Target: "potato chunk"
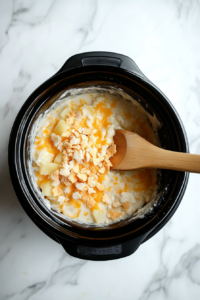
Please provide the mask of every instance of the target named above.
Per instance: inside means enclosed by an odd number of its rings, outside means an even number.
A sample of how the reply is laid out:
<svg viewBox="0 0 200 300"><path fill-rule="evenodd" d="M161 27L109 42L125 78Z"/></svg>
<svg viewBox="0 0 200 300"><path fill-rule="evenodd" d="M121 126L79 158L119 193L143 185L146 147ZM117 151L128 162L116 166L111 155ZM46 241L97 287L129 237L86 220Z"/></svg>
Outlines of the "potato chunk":
<svg viewBox="0 0 200 300"><path fill-rule="evenodd" d="M64 108L60 114L60 117L65 120L68 114L72 112L71 108L72 107L68 106Z"/></svg>
<svg viewBox="0 0 200 300"><path fill-rule="evenodd" d="M84 117L89 117L93 115L93 110L90 106L86 105L83 105L82 110L82 114L83 112Z"/></svg>
<svg viewBox="0 0 200 300"><path fill-rule="evenodd" d="M92 213L94 219L96 223L100 223L102 220L104 213L104 211L102 210L97 209L99 210L93 210Z"/></svg>
<svg viewBox="0 0 200 300"><path fill-rule="evenodd" d="M62 163L63 153L61 152L55 157L54 162L54 163L61 164Z"/></svg>
<svg viewBox="0 0 200 300"><path fill-rule="evenodd" d="M51 181L48 181L41 184L42 193L44 196L48 196L52 197L53 196L52 189Z"/></svg>
<svg viewBox="0 0 200 300"><path fill-rule="evenodd" d="M59 164L55 163L43 163L45 164L41 164L40 169L40 174L43 175L48 175L52 173L57 170L60 166Z"/></svg>
<svg viewBox="0 0 200 300"><path fill-rule="evenodd" d="M59 135L60 135L65 132L68 128L68 127L64 120L60 120L57 124L54 129L54 132Z"/></svg>

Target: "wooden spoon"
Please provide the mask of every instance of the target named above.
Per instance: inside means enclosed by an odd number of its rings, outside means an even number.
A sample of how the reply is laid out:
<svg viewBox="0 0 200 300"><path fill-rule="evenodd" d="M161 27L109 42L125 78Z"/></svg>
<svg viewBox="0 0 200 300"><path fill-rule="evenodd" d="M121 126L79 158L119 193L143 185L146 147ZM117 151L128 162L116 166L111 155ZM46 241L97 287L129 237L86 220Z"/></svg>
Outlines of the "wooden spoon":
<svg viewBox="0 0 200 300"><path fill-rule="evenodd" d="M153 145L138 135L134 133L128 131L122 130L116 130L115 132L114 141L117 151L114 155L110 160L113 165L112 170L130 170L142 168L155 168L176 170L189 172L200 173L200 155L190 154L183 153L170 151L162 149Z"/></svg>

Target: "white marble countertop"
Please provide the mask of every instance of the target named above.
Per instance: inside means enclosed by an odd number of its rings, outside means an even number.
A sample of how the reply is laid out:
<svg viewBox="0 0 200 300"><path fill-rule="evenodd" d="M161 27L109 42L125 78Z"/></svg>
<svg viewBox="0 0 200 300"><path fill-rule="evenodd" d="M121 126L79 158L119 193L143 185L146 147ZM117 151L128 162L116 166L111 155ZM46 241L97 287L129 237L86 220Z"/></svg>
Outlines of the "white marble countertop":
<svg viewBox="0 0 200 300"><path fill-rule="evenodd" d="M19 109L33 90L57 71L70 56L81 52L102 50L120 53L130 56L138 65L147 77L153 82L166 94L178 111L185 125L190 145L190 152L200 154L200 2L196 0L142 0L138 1L124 0L73 0L44 1L36 0L1 0L0 5L0 70L1 74L0 85L0 117L1 121L0 132L1 141L0 146L0 300L74 299L81 300L101 299L176 300L200 299L200 205L199 192L200 176L191 173L187 190L180 207L167 225L156 235L143 245L132 256L115 261L99 262L83 261L67 255L62 247L40 231L28 217L17 200L10 181L7 159L7 147L11 127Z"/></svg>

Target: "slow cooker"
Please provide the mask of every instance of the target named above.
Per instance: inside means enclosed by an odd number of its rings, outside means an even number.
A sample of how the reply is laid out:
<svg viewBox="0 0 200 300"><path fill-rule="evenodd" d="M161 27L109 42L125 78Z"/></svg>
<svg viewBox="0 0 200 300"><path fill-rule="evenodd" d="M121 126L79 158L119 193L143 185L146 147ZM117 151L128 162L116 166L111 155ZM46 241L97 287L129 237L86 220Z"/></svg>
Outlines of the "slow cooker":
<svg viewBox="0 0 200 300"><path fill-rule="evenodd" d="M11 180L17 196L25 211L37 226L52 239L61 244L69 255L83 259L92 260L108 260L122 258L135 252L139 246L157 233L171 218L181 202L188 182L188 173L166 170L161 170L159 194L157 202L141 216L126 220L104 227L85 227L65 220L46 207L38 198L31 181L27 168L29 141L29 135L33 124L40 114L56 101L61 93L65 91L70 93L70 89L83 89L87 87L111 87L125 91L137 101L151 114L156 116L161 125L158 132L162 148L179 152L189 152L187 137L183 124L177 112L165 95L143 74L133 60L126 56L119 54L107 52L90 52L71 56L57 73L38 87L29 97L20 110L16 118L10 135L8 157Z"/></svg>

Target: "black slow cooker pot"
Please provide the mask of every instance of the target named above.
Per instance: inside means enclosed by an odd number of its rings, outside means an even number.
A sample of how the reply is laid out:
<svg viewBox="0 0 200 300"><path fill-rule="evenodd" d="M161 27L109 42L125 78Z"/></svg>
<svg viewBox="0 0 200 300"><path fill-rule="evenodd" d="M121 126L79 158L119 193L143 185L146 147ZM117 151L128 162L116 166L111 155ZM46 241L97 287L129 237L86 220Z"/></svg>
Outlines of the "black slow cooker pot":
<svg viewBox="0 0 200 300"><path fill-rule="evenodd" d="M151 115L155 114L161 125L158 132L162 148L180 152L189 152L187 138L182 122L175 109L167 98L154 84L150 82L130 58L120 54L105 52L90 52L76 55L70 58L56 74L45 82L34 91L23 105L16 118L11 132L9 144L9 162L10 174L15 191L20 202L27 214L40 229L50 237L62 245L67 252L73 256L89 260L108 260L120 258L130 255L143 243L154 235L167 223L174 213L182 200L188 181L188 173L165 170L161 171L159 198L156 204L142 216L119 222L104 228L100 227L84 227L72 222L68 222L46 207L43 202L39 200L32 184L27 168L27 160L29 144L28 137L33 123L39 115L57 99L61 92L76 88L83 88L93 86L111 86L122 89L138 101Z"/></svg>

